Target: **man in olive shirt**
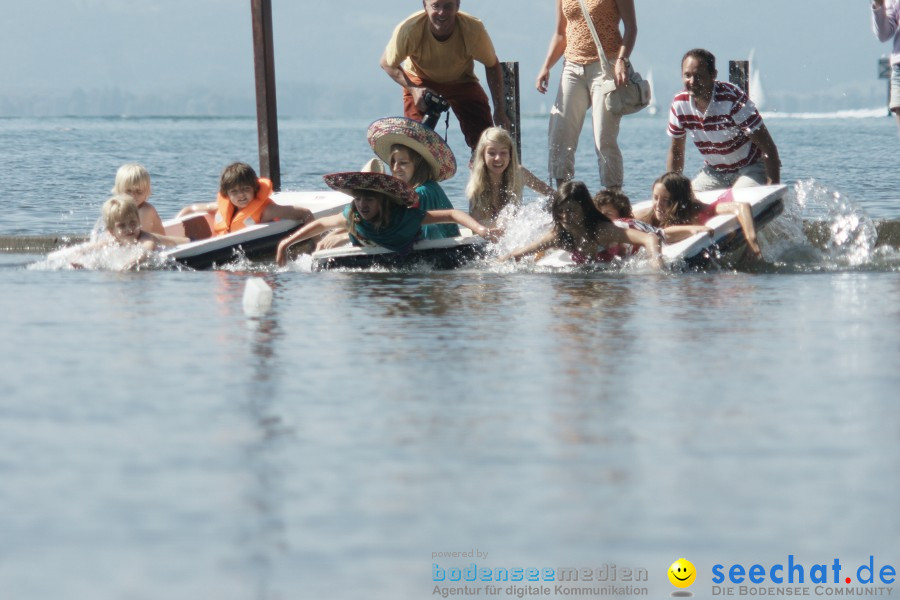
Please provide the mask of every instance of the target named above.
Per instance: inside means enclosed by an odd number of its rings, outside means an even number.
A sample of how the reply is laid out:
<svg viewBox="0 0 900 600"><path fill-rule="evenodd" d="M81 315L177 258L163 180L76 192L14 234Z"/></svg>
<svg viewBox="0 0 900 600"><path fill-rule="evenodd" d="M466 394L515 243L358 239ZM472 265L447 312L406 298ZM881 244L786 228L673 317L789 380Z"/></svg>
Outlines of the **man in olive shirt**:
<svg viewBox="0 0 900 600"><path fill-rule="evenodd" d="M474 149L483 130L495 124L510 129L505 103L502 70L491 41L481 21L465 13L459 12L460 0L423 0L424 11L417 12L398 25L381 58L381 66L391 78L404 88L404 116L421 121L427 109L424 98L427 90L440 95L447 100L458 120L468 146ZM493 115L486 95L474 73L474 60L484 63L486 76L493 102Z"/></svg>

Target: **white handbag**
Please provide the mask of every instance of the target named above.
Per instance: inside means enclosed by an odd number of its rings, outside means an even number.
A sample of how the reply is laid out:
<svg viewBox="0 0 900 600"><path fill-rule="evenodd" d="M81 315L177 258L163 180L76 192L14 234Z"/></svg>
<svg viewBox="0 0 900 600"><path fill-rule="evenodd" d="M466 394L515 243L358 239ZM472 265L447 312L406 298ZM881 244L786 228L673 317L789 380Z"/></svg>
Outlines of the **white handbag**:
<svg viewBox="0 0 900 600"><path fill-rule="evenodd" d="M584 0L579 0L580 7L590 30L598 51L602 71L605 79L600 88L604 95L604 101L608 110L614 114L619 115L631 114L640 111L651 103L651 90L649 82L645 80L629 65L628 70L628 75L626 83L618 88L615 83L613 66L608 61Z"/></svg>

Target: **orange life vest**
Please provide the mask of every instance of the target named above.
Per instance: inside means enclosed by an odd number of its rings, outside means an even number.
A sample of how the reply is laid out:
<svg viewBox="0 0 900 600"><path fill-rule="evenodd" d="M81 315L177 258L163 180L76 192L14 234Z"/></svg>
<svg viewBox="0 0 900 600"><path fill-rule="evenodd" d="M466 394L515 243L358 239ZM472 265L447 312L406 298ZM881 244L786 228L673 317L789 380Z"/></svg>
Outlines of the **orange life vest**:
<svg viewBox="0 0 900 600"><path fill-rule="evenodd" d="M215 235L221 235L239 230L254 224L260 223L265 209L273 202L271 198L272 190L272 184L270 180L265 178L258 178L259 189L256 195L247 206L235 212L235 207L226 196L220 192L217 197L217 203L218 209L215 217L214 228Z"/></svg>

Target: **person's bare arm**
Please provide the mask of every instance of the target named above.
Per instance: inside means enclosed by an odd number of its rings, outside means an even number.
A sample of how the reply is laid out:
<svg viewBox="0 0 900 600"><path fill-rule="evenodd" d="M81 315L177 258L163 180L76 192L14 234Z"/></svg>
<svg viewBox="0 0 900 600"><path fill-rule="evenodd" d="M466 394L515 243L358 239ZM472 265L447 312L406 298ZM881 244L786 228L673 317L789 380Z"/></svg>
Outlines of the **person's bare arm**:
<svg viewBox="0 0 900 600"><path fill-rule="evenodd" d="M781 163L777 147L767 128L763 125L748 137L752 142L759 147L763 154L763 161L766 169L767 183L772 184L776 184L780 183L780 173Z"/></svg>
<svg viewBox="0 0 900 600"><path fill-rule="evenodd" d="M403 88L409 91L415 103L419 110L424 112L427 108L424 102L425 91L429 91L428 87L416 85L411 81L405 71L400 66L391 66L388 62L384 53L380 60L380 65L390 78Z"/></svg>
<svg viewBox="0 0 900 600"><path fill-rule="evenodd" d="M716 214L736 214L744 234L748 246L755 256L761 257L761 250L758 244L752 212L750 205L744 202L720 202L716 207Z"/></svg>
<svg viewBox="0 0 900 600"><path fill-rule="evenodd" d="M494 124L508 130L512 127L507 113L503 79L503 70L498 59L492 67L485 66L485 73L493 104L493 118Z"/></svg>
<svg viewBox="0 0 900 600"><path fill-rule="evenodd" d="M714 232L713 228L703 225L674 225L663 228L663 233L666 243L674 243L688 238L698 233L706 233L712 236Z"/></svg>
<svg viewBox="0 0 900 600"><path fill-rule="evenodd" d="M686 137L682 137L678 138L671 138L670 146L667 157L666 170L669 172L676 172L680 173L683 171L685 158L685 143Z"/></svg>
<svg viewBox="0 0 900 600"><path fill-rule="evenodd" d="M214 202L212 203L202 203L192 204L182 208L176 216L177 219L194 213L201 213L205 212L209 214L215 214L218 208L218 204Z"/></svg>
<svg viewBox="0 0 900 600"><path fill-rule="evenodd" d="M556 26L550 41L547 55L536 80L536 90L543 94L548 90L550 70L563 55L566 47L566 37L565 33L566 25L566 21L562 9L562 0L556 0Z"/></svg>
<svg viewBox="0 0 900 600"><path fill-rule="evenodd" d="M346 220L343 214L338 214L318 219L306 224L293 234L281 240L278 245L276 256L276 261L279 266L283 266L287 260L287 251L293 244L310 238L334 228L341 227L346 224Z"/></svg>
<svg viewBox="0 0 900 600"><path fill-rule="evenodd" d="M346 245L350 243L350 238L349 233L345 228L340 228L330 232L316 244L316 251L334 248Z"/></svg>
<svg viewBox="0 0 900 600"><path fill-rule="evenodd" d="M546 232L538 239L524 246L518 248L498 258L499 262L504 262L510 259L519 260L524 257L551 248L557 242L557 238L553 230L551 229Z"/></svg>
<svg viewBox="0 0 900 600"><path fill-rule="evenodd" d="M502 231L498 228L488 228L477 221L466 212L456 209L449 210L437 210L427 211L422 222L423 225L445 223L454 223L468 228L481 237L495 241L498 234Z"/></svg>
<svg viewBox="0 0 900 600"><path fill-rule="evenodd" d="M616 85L621 85L625 84L627 80L628 70L626 62L630 56L635 46L638 31L634 0L616 0L618 8L623 24L623 43L619 50L614 68Z"/></svg>
<svg viewBox="0 0 900 600"><path fill-rule="evenodd" d="M528 169L521 165L520 167L524 180L526 186L544 196L549 196L554 192L553 188L545 182L536 176Z"/></svg>
<svg viewBox="0 0 900 600"><path fill-rule="evenodd" d="M294 220L305 223L313 219L312 213L308 208L297 206L291 206L272 203L265 208L261 217L263 222L273 221L277 219L285 219Z"/></svg>

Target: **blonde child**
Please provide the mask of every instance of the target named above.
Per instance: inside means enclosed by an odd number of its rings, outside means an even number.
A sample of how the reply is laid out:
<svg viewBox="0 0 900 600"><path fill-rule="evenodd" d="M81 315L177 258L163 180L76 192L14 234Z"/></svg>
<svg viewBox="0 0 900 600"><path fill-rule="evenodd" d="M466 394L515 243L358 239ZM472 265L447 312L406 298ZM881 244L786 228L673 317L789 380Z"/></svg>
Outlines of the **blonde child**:
<svg viewBox="0 0 900 600"><path fill-rule="evenodd" d="M657 269L661 266L660 241L657 235L635 229L618 227L597 209L585 184L579 181L570 181L562 184L551 196L551 211L553 222L551 229L535 242L515 250L499 260L513 259L518 260L522 257L552 248L560 248L571 252L574 263L582 264L609 260L608 248L620 244L629 244L646 248L652 263Z"/></svg>
<svg viewBox="0 0 900 600"><path fill-rule="evenodd" d="M101 211L104 223L115 244L124 245L139 244L148 253L161 247L172 246L189 242L188 237L168 236L142 230L139 206L132 196L124 194L118 194L108 199L104 204Z"/></svg>
<svg viewBox="0 0 900 600"><path fill-rule="evenodd" d="M187 206L178 213L178 217L205 212L214 216L214 236L222 235L240 230L251 225L282 219L296 220L304 223L312 219L312 214L307 208L275 204L271 197L273 189L271 180L264 178L259 178L251 166L245 163L236 162L229 165L224 169L220 177L219 191L216 202L195 204Z"/></svg>
<svg viewBox="0 0 900 600"><path fill-rule="evenodd" d="M712 204L705 204L698 201L694 195L691 180L679 172L667 172L655 181L653 187L653 206L636 217L664 230L665 240L671 243L688 237L697 233L706 233L713 234L713 230L704 224L717 214L736 214L748 246L754 256L761 257L761 252L757 239L751 208L747 203L730 201L730 195L724 195Z"/></svg>
<svg viewBox="0 0 900 600"><path fill-rule="evenodd" d="M465 192L469 202L469 214L481 222L495 224L502 209L511 204L517 206L521 204L524 187L527 186L542 195L549 196L553 189L520 164L511 134L499 127L492 127L485 130L480 137L473 154L472 170Z"/></svg>
<svg viewBox="0 0 900 600"><path fill-rule="evenodd" d="M98 225L103 226L107 234L97 240L58 250L47 256L52 263L61 262L75 269L94 268L126 270L136 267L149 258L150 253L161 247L172 246L191 241L187 237L166 236L142 230L138 205L130 195L118 194L111 197L103 204Z"/></svg>
<svg viewBox="0 0 900 600"><path fill-rule="evenodd" d="M111 193L115 195L127 194L132 197L137 205L139 211L142 231L163 235L165 231L160 217L155 207L147 201L152 192L149 172L141 164L124 164L118 168Z"/></svg>
<svg viewBox="0 0 900 600"><path fill-rule="evenodd" d="M421 236L420 230L423 225L451 223L468 227L479 236L493 239L496 232L480 224L463 211L453 209L426 211L419 207L410 206L418 198L415 190L400 179L383 173L361 172L343 172L324 176L325 183L331 188L352 196L353 200L344 210L342 214L320 218L305 225L298 231L282 240L278 245L276 261L280 266L286 263L288 249L294 244L336 228L344 228L349 234L351 243L357 246L376 245L398 252L408 251Z"/></svg>

